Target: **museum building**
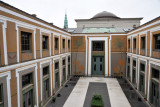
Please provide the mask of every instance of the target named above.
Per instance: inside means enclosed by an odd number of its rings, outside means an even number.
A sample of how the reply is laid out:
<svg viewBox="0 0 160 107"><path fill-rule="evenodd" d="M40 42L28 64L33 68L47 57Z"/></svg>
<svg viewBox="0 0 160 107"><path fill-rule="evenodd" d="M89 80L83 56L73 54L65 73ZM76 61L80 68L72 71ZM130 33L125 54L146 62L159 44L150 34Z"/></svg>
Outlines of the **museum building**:
<svg viewBox="0 0 160 107"><path fill-rule="evenodd" d="M23 11L1 1L0 2L0 107L30 107L37 106L37 107L45 105L52 95L59 90L72 75L103 77L105 78L110 77L118 77L118 76L126 78L128 81L149 104L156 107L160 107L160 33L160 16L140 26L140 21L144 18L121 18L112 13L104 11L99 13L88 19L76 19L77 24L77 28L68 28L67 16L65 16L64 29L58 27L53 24L40 19L34 14L29 14Z"/></svg>

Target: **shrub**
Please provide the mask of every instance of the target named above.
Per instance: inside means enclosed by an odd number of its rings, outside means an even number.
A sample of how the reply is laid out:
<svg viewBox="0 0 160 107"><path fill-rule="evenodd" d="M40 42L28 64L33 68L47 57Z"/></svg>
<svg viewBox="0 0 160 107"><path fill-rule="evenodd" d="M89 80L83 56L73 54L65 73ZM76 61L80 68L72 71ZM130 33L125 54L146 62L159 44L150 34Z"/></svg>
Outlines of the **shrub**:
<svg viewBox="0 0 160 107"><path fill-rule="evenodd" d="M102 96L97 94L93 95L91 103L91 107L103 107L103 105Z"/></svg>
<svg viewBox="0 0 160 107"><path fill-rule="evenodd" d="M57 101L56 100L56 96L53 96L52 99L53 102Z"/></svg>

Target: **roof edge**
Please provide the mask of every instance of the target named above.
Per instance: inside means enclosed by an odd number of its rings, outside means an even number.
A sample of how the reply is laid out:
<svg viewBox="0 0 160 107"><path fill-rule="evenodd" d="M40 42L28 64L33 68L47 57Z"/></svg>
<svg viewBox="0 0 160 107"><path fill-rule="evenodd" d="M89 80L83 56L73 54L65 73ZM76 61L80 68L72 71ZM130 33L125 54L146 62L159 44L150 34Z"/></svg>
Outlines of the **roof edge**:
<svg viewBox="0 0 160 107"><path fill-rule="evenodd" d="M48 22L44 20L34 16L33 15L26 12L11 5L2 1L0 1L0 4L7 6L16 10L30 16L34 19L39 19L37 20L41 21L46 24L50 26L54 27L67 33L72 34L59 27ZM4 6L4 8L5 8L5 7ZM20 12L20 14L21 14L21 13Z"/></svg>

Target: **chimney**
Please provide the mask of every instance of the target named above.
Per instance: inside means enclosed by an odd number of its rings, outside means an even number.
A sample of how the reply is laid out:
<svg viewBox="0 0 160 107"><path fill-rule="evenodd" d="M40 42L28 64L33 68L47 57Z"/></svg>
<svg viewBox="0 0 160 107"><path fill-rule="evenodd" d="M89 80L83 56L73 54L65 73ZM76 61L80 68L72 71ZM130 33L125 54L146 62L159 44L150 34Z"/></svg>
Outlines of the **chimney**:
<svg viewBox="0 0 160 107"><path fill-rule="evenodd" d="M36 17L37 15L36 14L32 14L32 16Z"/></svg>

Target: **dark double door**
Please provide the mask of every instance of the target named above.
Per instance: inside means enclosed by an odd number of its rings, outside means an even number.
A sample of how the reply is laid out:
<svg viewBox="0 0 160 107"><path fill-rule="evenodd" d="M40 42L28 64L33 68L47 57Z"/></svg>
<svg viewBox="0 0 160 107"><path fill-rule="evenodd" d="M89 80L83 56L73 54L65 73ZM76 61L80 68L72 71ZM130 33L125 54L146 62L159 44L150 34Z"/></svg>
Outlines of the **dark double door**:
<svg viewBox="0 0 160 107"><path fill-rule="evenodd" d="M104 56L93 56L92 59L92 75L104 75Z"/></svg>

